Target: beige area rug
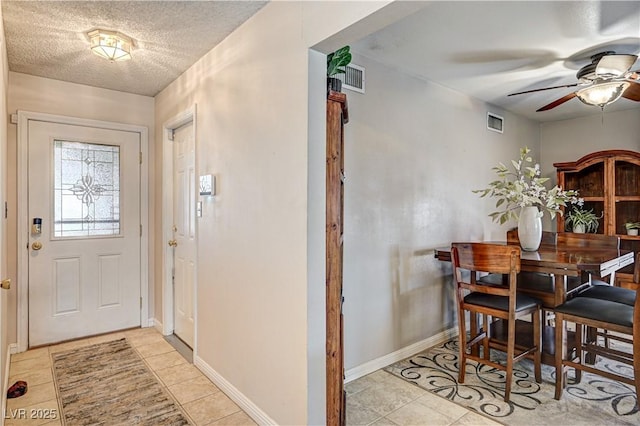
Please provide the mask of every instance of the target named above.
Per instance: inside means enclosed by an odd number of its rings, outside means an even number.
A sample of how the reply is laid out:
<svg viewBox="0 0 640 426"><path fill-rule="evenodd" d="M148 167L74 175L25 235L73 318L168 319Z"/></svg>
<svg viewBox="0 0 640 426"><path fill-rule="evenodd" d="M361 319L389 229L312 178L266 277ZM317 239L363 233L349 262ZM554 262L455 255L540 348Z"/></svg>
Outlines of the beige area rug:
<svg viewBox="0 0 640 426"><path fill-rule="evenodd" d="M62 408L62 419L68 425L189 425L188 420L168 392L163 388L138 354L125 339L121 339L58 353L52 354L54 377Z"/></svg>
<svg viewBox="0 0 640 426"><path fill-rule="evenodd" d="M536 383L533 376L533 363L525 359L515 365L510 402L504 403L504 372L472 361L467 361L465 383L458 383L458 343L456 339L384 368L389 372L422 388L507 425L564 425L640 425L640 413L634 410L636 398L634 389L628 385L583 372L581 384L574 384L572 369L569 374L569 383L560 401L554 400L555 382L555 368L543 365L541 384ZM632 376L631 366L603 360L599 358L598 363L608 369ZM497 360L502 353L492 353L492 358Z"/></svg>

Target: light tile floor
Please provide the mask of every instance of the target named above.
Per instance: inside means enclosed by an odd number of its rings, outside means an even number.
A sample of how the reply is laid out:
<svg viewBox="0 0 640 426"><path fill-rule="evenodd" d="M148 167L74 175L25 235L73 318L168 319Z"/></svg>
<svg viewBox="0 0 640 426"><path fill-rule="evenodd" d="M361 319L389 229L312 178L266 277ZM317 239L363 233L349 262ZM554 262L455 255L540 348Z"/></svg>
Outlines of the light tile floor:
<svg viewBox="0 0 640 426"><path fill-rule="evenodd" d="M135 348L162 384L173 396L194 425L254 425L256 423L195 367L191 364L168 343L159 332L152 328L144 328L124 331L36 349L13 355L11 359L9 378L9 386L19 379L28 382L28 392L21 397L7 400L5 419L6 426L50 425L61 425L60 413L52 371L51 354L92 344L126 337L131 345Z"/></svg>
<svg viewBox="0 0 640 426"><path fill-rule="evenodd" d="M28 392L22 397L7 400L5 425L61 425L60 414L52 373L51 354L105 341L126 337L158 378L161 384L172 394L194 425L255 425L251 418L245 413L194 366L181 355L153 327L125 331L31 350L11 356L9 385L20 379L28 382ZM382 370L373 373L344 385L347 395L347 425L402 425L457 426L465 425L488 426L500 424L396 377Z"/></svg>
<svg viewBox="0 0 640 426"><path fill-rule="evenodd" d="M467 409L448 400L418 387L382 370L375 372L346 384L345 389L347 394L346 405L346 425L370 425L381 426L404 425L418 426L422 425L437 426L458 426L464 425L489 426L501 424Z"/></svg>

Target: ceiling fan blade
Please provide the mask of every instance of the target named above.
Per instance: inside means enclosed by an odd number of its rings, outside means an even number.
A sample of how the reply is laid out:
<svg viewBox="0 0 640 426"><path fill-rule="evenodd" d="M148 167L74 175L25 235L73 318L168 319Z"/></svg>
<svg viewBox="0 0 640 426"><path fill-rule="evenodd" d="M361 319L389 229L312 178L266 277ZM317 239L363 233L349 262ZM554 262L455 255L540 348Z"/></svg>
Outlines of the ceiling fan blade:
<svg viewBox="0 0 640 426"><path fill-rule="evenodd" d="M640 102L640 82L632 82L622 95L622 97L635 101Z"/></svg>
<svg viewBox="0 0 640 426"><path fill-rule="evenodd" d="M563 97L556 100L544 106L537 110L537 112L546 111L556 107L570 100L575 97L576 97L576 92L571 92Z"/></svg>
<svg viewBox="0 0 640 426"><path fill-rule="evenodd" d="M535 89L510 94L507 96L511 96L530 93L532 93L547 90L562 88L574 87L578 86L578 82L573 84L565 85L549 87L545 88Z"/></svg>
<svg viewBox="0 0 640 426"><path fill-rule="evenodd" d="M636 55L626 54L612 54L604 56L598 61L595 72L596 76L608 76L619 77L624 75L628 71L638 58Z"/></svg>

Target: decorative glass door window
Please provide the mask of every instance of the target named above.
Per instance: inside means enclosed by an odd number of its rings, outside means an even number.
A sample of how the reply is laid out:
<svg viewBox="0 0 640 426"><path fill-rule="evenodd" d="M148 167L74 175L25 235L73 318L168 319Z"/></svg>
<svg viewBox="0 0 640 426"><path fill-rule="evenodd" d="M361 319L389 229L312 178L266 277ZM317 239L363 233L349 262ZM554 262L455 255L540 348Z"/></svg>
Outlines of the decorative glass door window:
<svg viewBox="0 0 640 426"><path fill-rule="evenodd" d="M120 211L120 146L55 140L54 145L54 238L70 237L115 236L121 234Z"/></svg>

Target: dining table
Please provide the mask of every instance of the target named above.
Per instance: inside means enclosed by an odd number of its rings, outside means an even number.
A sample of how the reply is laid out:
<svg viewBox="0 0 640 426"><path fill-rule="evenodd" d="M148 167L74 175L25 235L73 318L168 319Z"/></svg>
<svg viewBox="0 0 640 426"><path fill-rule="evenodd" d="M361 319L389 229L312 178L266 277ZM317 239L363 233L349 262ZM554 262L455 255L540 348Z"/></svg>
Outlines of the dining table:
<svg viewBox="0 0 640 426"><path fill-rule="evenodd" d="M600 277L606 277L627 266L634 263L634 251L610 248L593 248L546 244L541 244L537 251L529 251L521 250L521 271L528 272L535 272L552 275L554 283L552 290L553 294L543 302L544 309L552 310L566 301L568 294L567 288L570 277L581 277L588 282L590 273ZM548 326L543 328L543 362L550 365L554 364L553 356L555 352L553 335L554 329ZM451 246L435 248L434 253L435 258L444 262L451 262ZM514 243L495 241L483 241L502 245Z"/></svg>

